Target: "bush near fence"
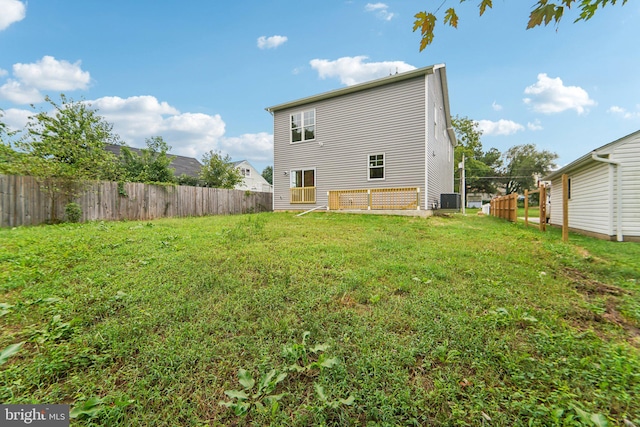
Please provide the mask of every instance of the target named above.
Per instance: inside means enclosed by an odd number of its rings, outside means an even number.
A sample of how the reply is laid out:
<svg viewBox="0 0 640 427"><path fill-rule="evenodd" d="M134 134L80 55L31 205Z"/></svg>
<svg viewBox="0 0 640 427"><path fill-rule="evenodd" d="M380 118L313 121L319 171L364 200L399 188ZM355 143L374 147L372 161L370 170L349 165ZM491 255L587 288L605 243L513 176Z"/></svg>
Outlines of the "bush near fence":
<svg viewBox="0 0 640 427"><path fill-rule="evenodd" d="M70 202L78 203L83 211L81 221L104 220L150 220L155 218L234 214L272 211L272 193L185 186L159 185L136 183L95 182L83 187L78 196L69 198L59 194L53 200L46 188L48 184L27 176L0 175L0 226L7 227L26 225L35 225L65 219L65 205Z"/></svg>

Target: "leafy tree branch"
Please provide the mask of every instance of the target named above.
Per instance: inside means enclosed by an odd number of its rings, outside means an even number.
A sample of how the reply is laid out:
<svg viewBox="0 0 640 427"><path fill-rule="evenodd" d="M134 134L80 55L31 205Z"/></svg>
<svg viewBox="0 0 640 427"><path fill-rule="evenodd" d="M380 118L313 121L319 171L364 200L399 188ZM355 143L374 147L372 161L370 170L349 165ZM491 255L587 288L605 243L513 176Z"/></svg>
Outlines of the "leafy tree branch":
<svg viewBox="0 0 640 427"><path fill-rule="evenodd" d="M603 8L607 5L626 4L628 0L563 0L557 1L539 0L533 5L526 28L530 29L544 24L546 26L553 22L558 25L563 17L572 6L577 6L579 14L574 23L580 21L586 21L592 18L599 8ZM442 7L448 0L444 0L442 4L433 12L424 11L418 12L415 16L413 31L420 30L421 35L420 52L433 42L434 36L434 32L437 20L437 15ZM449 7L444 11L443 20L444 24L456 28L458 27L459 17L454 7ZM489 9L493 8L493 0L476 0L480 17ZM467 0L460 0L460 3L472 3Z"/></svg>

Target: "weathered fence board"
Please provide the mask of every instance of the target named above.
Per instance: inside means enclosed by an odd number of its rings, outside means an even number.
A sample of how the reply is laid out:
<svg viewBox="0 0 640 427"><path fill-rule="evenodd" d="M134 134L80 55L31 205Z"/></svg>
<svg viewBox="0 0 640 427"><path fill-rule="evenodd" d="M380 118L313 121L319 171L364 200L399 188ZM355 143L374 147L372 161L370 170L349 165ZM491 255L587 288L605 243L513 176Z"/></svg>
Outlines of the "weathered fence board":
<svg viewBox="0 0 640 427"><path fill-rule="evenodd" d="M34 225L64 219L64 209L66 204L71 201L78 203L82 209L82 221L107 220L149 220L157 218L178 216L182 217L272 211L272 193L185 186L165 186L136 183L126 183L121 186L120 192L116 182L97 182L87 185L77 197L69 199L60 194L53 198L47 190L46 183L40 183L35 178L24 176L0 175L0 227L9 227L27 225Z"/></svg>

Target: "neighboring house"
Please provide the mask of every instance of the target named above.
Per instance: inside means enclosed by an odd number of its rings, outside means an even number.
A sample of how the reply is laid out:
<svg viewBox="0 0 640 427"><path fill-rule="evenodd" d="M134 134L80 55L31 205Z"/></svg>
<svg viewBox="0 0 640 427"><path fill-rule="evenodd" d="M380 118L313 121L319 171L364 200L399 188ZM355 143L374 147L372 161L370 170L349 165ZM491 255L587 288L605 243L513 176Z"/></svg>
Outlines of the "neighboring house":
<svg viewBox="0 0 640 427"><path fill-rule="evenodd" d="M640 130L596 149L564 167L549 174L544 179L551 182L550 213L550 224L562 225L563 221L562 197L562 175L567 173L568 183L568 229L601 238L622 241L640 241Z"/></svg>
<svg viewBox="0 0 640 427"><path fill-rule="evenodd" d="M234 167L240 170L241 174L243 177L243 181L235 186L235 189L262 192L273 192L273 187L249 162L245 160L241 160L233 163Z"/></svg>
<svg viewBox="0 0 640 427"><path fill-rule="evenodd" d="M202 165L196 158L175 155L173 154L167 153L168 156L173 158L170 167L174 169L174 176L178 177L184 174L185 175L198 178ZM109 144L106 144L104 149L112 153L116 156L120 156L120 150L122 146ZM139 155L141 154L141 149L130 147L126 148Z"/></svg>
<svg viewBox="0 0 640 427"><path fill-rule="evenodd" d="M427 67L332 91L267 108L274 118L274 210L307 210L328 205L330 209L412 209L430 211L439 206L442 193L453 193L453 156L455 137L451 124L446 77L444 64Z"/></svg>

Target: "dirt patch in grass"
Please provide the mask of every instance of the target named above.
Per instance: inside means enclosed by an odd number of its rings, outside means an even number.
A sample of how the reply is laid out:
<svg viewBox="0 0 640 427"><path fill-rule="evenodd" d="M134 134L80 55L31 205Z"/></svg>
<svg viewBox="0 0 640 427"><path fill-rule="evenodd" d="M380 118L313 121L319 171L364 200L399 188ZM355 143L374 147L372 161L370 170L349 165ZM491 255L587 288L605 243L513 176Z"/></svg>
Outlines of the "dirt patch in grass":
<svg viewBox="0 0 640 427"><path fill-rule="evenodd" d="M605 322L616 325L624 330L628 342L637 347L640 346L640 330L634 322L621 314L618 308L621 303L621 297L625 295L632 295L631 291L590 278L585 273L573 268L565 268L563 274L569 279L576 290L584 297L586 302L590 303L599 299L606 298L603 313L597 313L587 309L578 309L576 312L577 316L573 324L580 330L594 329L594 332L602 338L607 338L608 334L597 325Z"/></svg>
<svg viewBox="0 0 640 427"><path fill-rule="evenodd" d="M416 359L415 365L409 368L409 379L410 383L414 385L414 387L423 389L427 392L434 390L435 386L433 379L430 374L432 369L426 369L424 365L424 358L420 357Z"/></svg>
<svg viewBox="0 0 640 427"><path fill-rule="evenodd" d="M353 309L359 314L368 314L371 312L371 308L369 306L360 303L349 294L345 293L338 301L339 305L349 308Z"/></svg>
<svg viewBox="0 0 640 427"><path fill-rule="evenodd" d="M633 324L620 313L617 309L617 301L614 301L614 299L609 299L606 304L606 312L601 316L606 320L612 323L614 323L623 328L631 338L631 343L635 344L636 346L640 345L640 341L638 339L640 336L640 329Z"/></svg>
<svg viewBox="0 0 640 427"><path fill-rule="evenodd" d="M566 267L562 273L570 280L577 291L587 296L602 295L610 295L619 296L625 294L629 296L630 292L622 288L612 285L607 284L591 278L582 272L576 269Z"/></svg>

